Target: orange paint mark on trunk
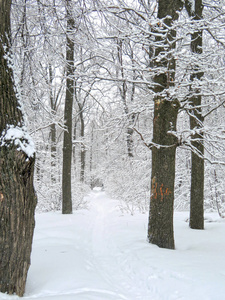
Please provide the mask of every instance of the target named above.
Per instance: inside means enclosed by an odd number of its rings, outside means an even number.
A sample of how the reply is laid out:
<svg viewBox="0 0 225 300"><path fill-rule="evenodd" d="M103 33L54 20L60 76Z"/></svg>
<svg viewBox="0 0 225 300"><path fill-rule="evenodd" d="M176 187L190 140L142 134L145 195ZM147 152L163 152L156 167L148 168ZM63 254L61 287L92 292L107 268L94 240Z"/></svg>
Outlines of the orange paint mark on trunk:
<svg viewBox="0 0 225 300"><path fill-rule="evenodd" d="M163 188L163 184L161 184L160 189L161 200L162 202L164 197Z"/></svg>
<svg viewBox="0 0 225 300"><path fill-rule="evenodd" d="M165 188L163 184L160 185L160 187L156 181L156 180L155 176L152 180L152 184L151 188L152 198L156 200L158 199L159 200L162 202L164 200L173 193L171 191L169 188Z"/></svg>
<svg viewBox="0 0 225 300"><path fill-rule="evenodd" d="M4 197L2 193L0 191L0 201L1 203L4 199Z"/></svg>

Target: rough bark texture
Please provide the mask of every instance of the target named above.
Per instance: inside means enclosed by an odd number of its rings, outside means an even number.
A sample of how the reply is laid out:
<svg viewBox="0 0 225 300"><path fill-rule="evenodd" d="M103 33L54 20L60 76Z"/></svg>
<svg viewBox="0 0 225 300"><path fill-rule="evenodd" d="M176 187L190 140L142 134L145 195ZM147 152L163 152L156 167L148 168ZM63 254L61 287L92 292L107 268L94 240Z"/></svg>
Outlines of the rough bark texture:
<svg viewBox="0 0 225 300"><path fill-rule="evenodd" d="M200 90L194 90L195 95L191 99L191 105L193 106L192 115L190 118L190 129L199 129L197 133L192 136L192 145L196 150L199 154L192 152L191 157L191 184L190 207L190 219L189 226L193 229L204 229L204 159L200 156L204 156L203 134L199 130L202 128L204 119L202 115L201 108L202 98L200 94ZM202 30L194 32L191 36L191 50L194 56L202 53ZM186 1L186 7L189 14L193 19L194 21L198 21L202 19L202 11L203 9L202 0L195 0L195 4L194 11L191 10L191 3L188 1ZM200 68L197 64L191 76L191 81L197 80L201 80L203 73L199 70Z"/></svg>
<svg viewBox="0 0 225 300"><path fill-rule="evenodd" d="M148 231L148 236L149 242L164 248L174 249L173 218L174 191L175 171L175 157L177 142L176 138L167 131L176 130L177 115L179 107L179 102L175 99L170 99L164 95L167 88L174 85L175 73L175 61L170 52L176 46L175 42L176 32L170 28L163 36L162 31L166 25L168 29L174 21L178 19L178 12L182 7L182 1L176 0L159 0L158 5L158 19L165 19L160 22L158 31L162 33L156 39L156 43L161 44L162 46L155 49L155 57L167 52L167 57L159 61L155 61L155 67L162 68L166 68L166 71L159 74L154 77L155 88L153 131L153 143L160 146L152 148L152 164L151 187L151 194L150 209ZM166 18L166 15L171 17Z"/></svg>
<svg viewBox="0 0 225 300"><path fill-rule="evenodd" d="M11 1L5 0L0 0L0 101L0 196L0 292L12 294L15 293L21 297L24 293L26 280L29 267L34 225L34 212L36 204L36 198L33 186L34 156L29 158L23 151L19 150L12 140L8 140L6 144L3 144L4 135L4 131L6 132L9 125L18 127L19 128L23 126L23 119L19 104L15 92L13 77L13 73L6 60L5 56L9 49L10 43L6 36L10 37L10 19ZM27 143L28 141L21 139L21 141Z"/></svg>
<svg viewBox="0 0 225 300"><path fill-rule="evenodd" d="M20 296L24 295L27 274L30 264L30 258L34 226L34 212L36 204L36 200L33 185L34 158L30 158L27 162L27 156L22 152L17 151L15 147L0 147L0 168L1 172L0 177L0 218L1 222L0 231L0 292L12 294L15 293Z"/></svg>
<svg viewBox="0 0 225 300"><path fill-rule="evenodd" d="M66 131L64 131L63 154L63 160L62 183L62 214L72 214L72 206L71 183L71 175L72 153L72 113L74 93L74 81L73 77L74 65L74 42L72 37L74 28L74 19L71 15L71 0L67 0L66 2L67 8L66 6L67 12L67 44L66 55L67 69L66 76L67 74L66 85L66 95L64 113L64 122L66 127Z"/></svg>

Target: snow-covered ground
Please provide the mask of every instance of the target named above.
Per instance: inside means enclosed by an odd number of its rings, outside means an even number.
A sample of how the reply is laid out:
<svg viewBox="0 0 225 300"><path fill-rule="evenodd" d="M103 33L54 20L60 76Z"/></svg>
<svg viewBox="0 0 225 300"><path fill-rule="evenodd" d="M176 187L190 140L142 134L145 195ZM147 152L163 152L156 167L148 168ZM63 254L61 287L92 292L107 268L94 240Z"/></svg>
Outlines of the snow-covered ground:
<svg viewBox="0 0 225 300"><path fill-rule="evenodd" d="M28 276L26 291L24 299L59 300L171 300L188 300L214 300L225 299L225 221L220 219L216 214L208 214L204 231L190 230L187 223L188 213L184 212L175 213L175 234L176 250L161 249L154 245L149 244L146 240L147 226L147 215L137 214L133 216L127 215L122 215L117 207L118 201L109 199L105 193L100 191L92 191L88 197L89 210L75 211L73 215L63 215L59 213L45 213L36 215L36 224L32 255L32 262ZM0 299L20 299L16 296L10 296L0 293Z"/></svg>

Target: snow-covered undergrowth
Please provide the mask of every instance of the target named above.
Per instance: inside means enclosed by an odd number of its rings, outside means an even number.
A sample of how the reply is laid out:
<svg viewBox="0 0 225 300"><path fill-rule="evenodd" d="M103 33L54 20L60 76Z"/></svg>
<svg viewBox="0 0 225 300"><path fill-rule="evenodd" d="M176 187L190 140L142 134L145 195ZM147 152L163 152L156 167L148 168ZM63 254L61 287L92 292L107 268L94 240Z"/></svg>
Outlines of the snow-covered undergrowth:
<svg viewBox="0 0 225 300"><path fill-rule="evenodd" d="M193 230L189 229L187 221L188 216L187 212L175 212L175 229L176 251L161 249L154 245L148 244L146 240L147 224L147 214L122 214L118 208L119 202L108 198L103 191L92 191L86 199L89 205L89 209L75 211L73 215L62 215L58 212L53 212L37 214L32 256L32 263L29 271L25 296L26 300L36 299L47 300L179 300L221 300L225 298L225 261L224 257L225 241L225 220L221 219L215 214L208 214L206 220L204 231ZM19 297L0 294L0 300L19 299Z"/></svg>

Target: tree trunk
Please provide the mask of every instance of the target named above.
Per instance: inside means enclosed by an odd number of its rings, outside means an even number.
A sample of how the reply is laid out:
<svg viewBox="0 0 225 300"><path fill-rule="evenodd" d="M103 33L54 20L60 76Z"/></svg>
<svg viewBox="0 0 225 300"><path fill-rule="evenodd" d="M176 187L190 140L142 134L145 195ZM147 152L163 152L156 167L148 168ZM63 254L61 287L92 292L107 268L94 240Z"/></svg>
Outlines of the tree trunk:
<svg viewBox="0 0 225 300"><path fill-rule="evenodd" d="M155 100L154 118L153 137L153 142L161 147L153 147L152 152L152 165L151 188L151 195L150 208L148 232L148 238L150 242L163 248L174 249L173 218L174 194L175 168L176 140L173 136L168 134L168 131L171 130L171 123L175 129L176 127L177 115L178 109L170 102L165 100L159 99L159 103Z"/></svg>
<svg viewBox="0 0 225 300"><path fill-rule="evenodd" d="M50 127L51 141L51 183L54 184L56 183L56 126L54 122Z"/></svg>
<svg viewBox="0 0 225 300"><path fill-rule="evenodd" d="M201 90L195 90L192 92L196 95L191 97L190 101L193 108L190 118L190 126L191 130L198 129L198 133L195 133L192 137L192 145L195 150L200 154L198 155L192 151L191 156L191 184L190 207L190 220L189 224L190 228L195 229L204 229L204 159L202 158L204 154L203 133L200 133L200 129L202 128L204 119L201 110L201 106L202 98L200 94ZM195 6L193 12L190 1L186 1L186 6L189 16L193 17L193 21L198 21L202 19L202 11L203 9L202 0L195 0ZM191 50L194 55L202 54L202 30L198 30L191 35ZM191 76L191 81L197 80L201 80L203 73L199 70L200 66L196 65Z"/></svg>
<svg viewBox="0 0 225 300"><path fill-rule="evenodd" d="M166 89L174 85L175 73L175 60L169 52L176 47L175 39L177 34L173 29L168 29L167 34L162 34L162 29L170 28L173 22L178 19L178 11L182 9L182 1L178 0L159 0L158 5L158 18L162 20L159 22L158 35L155 42L164 46L156 48L155 53L156 57L168 51L167 57L155 62L155 67L167 69L165 71L161 70L160 74L155 75L154 80L155 85L154 90L155 94L154 101L153 139L153 143L158 145L152 147L152 164L151 187L151 195L149 219L148 230L148 238L149 242L164 248L174 249L173 216L174 193L175 171L175 159L177 139L167 131L176 130L177 117L179 106L178 100L170 97Z"/></svg>
<svg viewBox="0 0 225 300"><path fill-rule="evenodd" d="M73 80L74 72L74 42L72 37L74 28L74 18L72 17L70 12L71 8L71 0L66 0L67 20L67 30L66 53L67 70L66 75L67 75L66 84L66 95L64 113L64 121L66 128L64 132L63 153L63 160L62 183L62 214L72 214L72 206L71 183L71 175L72 153L72 115L74 92L74 78Z"/></svg>
<svg viewBox="0 0 225 300"><path fill-rule="evenodd" d="M34 226L34 212L36 205L36 198L33 183L34 162L35 160L33 152L28 153L27 150L32 148L23 123L23 118L19 103L16 96L12 70L9 66L6 56L9 56L10 44L10 21L11 1L5 0L0 0L0 116L0 184L0 218L1 222L0 227L0 292L12 294L15 293L20 296L24 295L27 274L30 264L30 258ZM17 131L19 138L14 138Z"/></svg>
<svg viewBox="0 0 225 300"><path fill-rule="evenodd" d="M81 137L82 141L81 146L81 153L80 151L81 159L81 163L80 180L82 182L84 182L85 168L85 163L86 151L83 139L84 139L84 131L85 127L84 122L84 118L82 110L80 110L79 116L80 114L81 130Z"/></svg>
<svg viewBox="0 0 225 300"><path fill-rule="evenodd" d="M51 183L54 184L56 183L56 124L54 123L52 123L50 127L51 146ZM50 86L50 98L51 112L53 117L55 118L56 112L56 101L54 101L54 98L52 89L53 77L52 67L49 63L49 82L48 82Z"/></svg>
<svg viewBox="0 0 225 300"><path fill-rule="evenodd" d="M74 141L72 146L73 150L72 149L73 155L73 162L75 173L76 171L76 143L75 143L77 136L77 122L78 122L76 118L74 122L73 135L73 141Z"/></svg>
<svg viewBox="0 0 225 300"><path fill-rule="evenodd" d="M129 115L129 110L127 100L127 84L125 78L124 70L123 55L123 41L118 39L117 42L117 55L120 68L121 77L123 81L122 85L118 87L121 97L123 103L124 111L127 117L129 126L126 129L126 135L127 151L128 157L132 158L134 156L133 153L133 149L134 145L133 140L133 135L134 131L131 127L133 126L134 119L134 115L130 116ZM132 103L133 99L135 91L135 87L134 82L132 86L131 99ZM132 63L132 68L133 66L133 53L132 51L131 57ZM135 75L133 75L133 80L135 80ZM135 73L134 67L133 69L133 73Z"/></svg>

